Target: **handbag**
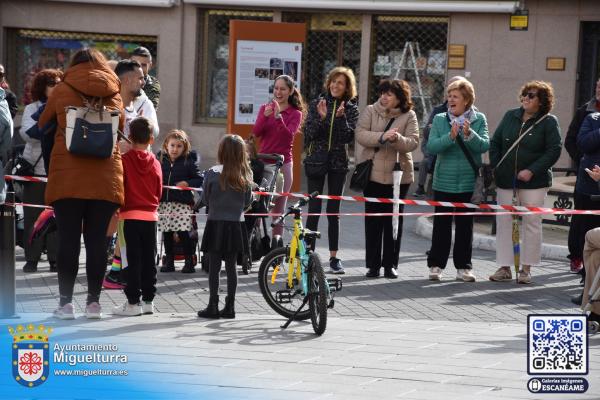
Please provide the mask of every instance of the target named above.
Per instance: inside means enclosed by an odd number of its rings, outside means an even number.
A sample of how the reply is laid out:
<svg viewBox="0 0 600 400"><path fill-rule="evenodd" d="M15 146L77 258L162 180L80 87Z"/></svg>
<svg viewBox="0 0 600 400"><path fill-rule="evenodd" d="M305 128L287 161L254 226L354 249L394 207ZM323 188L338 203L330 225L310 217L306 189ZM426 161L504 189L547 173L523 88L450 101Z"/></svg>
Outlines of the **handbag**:
<svg viewBox="0 0 600 400"><path fill-rule="evenodd" d="M35 168L39 162L42 157L41 153L36 161L33 165L24 158L23 155L18 155L15 159L12 168L12 174L20 176L35 176Z"/></svg>
<svg viewBox="0 0 600 400"><path fill-rule="evenodd" d="M350 188L358 192L363 192L367 185L370 179L373 164L373 160L376 154L379 150L379 147L375 147L374 153L372 157L356 165L350 181ZM387 130L388 131L395 119L396 118L391 118L384 130L384 134Z"/></svg>
<svg viewBox="0 0 600 400"><path fill-rule="evenodd" d="M471 203L479 205L484 201L486 192L493 183L493 170L489 164L482 164L479 168L476 164L471 154L466 147L462 138L459 133L456 138L456 140L468 161L474 172L476 177L473 193L470 200Z"/></svg>
<svg viewBox="0 0 600 400"><path fill-rule="evenodd" d="M69 86L82 97L84 106L80 107L70 106L66 108L66 119L65 138L67 150L71 153L76 155L99 158L109 158L113 154L118 136L118 129L120 113L118 110L110 111L103 107L103 98L89 98L70 85Z"/></svg>
<svg viewBox="0 0 600 400"><path fill-rule="evenodd" d="M322 149L317 151L312 151L312 143L310 144L308 153L304 160L305 173L308 178L319 179L326 175L328 171L328 164L329 152L331 147L332 133L335 114L337 104L337 100L334 101L329 129L329 137L327 151Z"/></svg>
<svg viewBox="0 0 600 400"><path fill-rule="evenodd" d="M328 151L315 151L310 153L305 157L304 161L304 165L305 173L308 178L320 178L324 176L328 171Z"/></svg>

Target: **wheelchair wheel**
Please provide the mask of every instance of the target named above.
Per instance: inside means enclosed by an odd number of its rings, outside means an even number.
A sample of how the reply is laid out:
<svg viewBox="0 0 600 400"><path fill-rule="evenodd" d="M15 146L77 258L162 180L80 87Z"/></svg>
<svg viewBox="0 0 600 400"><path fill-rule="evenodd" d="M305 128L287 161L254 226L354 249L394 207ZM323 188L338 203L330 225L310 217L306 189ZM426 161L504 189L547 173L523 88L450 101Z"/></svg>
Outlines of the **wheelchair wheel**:
<svg viewBox="0 0 600 400"><path fill-rule="evenodd" d="M317 254L313 253L309 257L309 279L310 285L309 302L309 306L311 321L315 334L320 336L325 332L327 321L327 310L328 306L327 301L327 286L328 284L319 258Z"/></svg>
<svg viewBox="0 0 600 400"><path fill-rule="evenodd" d="M266 255L261 263L259 270L259 284L261 292L267 303L273 310L284 317L289 318L293 315L303 302L304 298L302 291L302 283L294 276L292 287L288 287L288 272L291 266L288 254L288 247L274 249ZM310 309L305 309L296 315L296 320L305 320L310 318Z"/></svg>

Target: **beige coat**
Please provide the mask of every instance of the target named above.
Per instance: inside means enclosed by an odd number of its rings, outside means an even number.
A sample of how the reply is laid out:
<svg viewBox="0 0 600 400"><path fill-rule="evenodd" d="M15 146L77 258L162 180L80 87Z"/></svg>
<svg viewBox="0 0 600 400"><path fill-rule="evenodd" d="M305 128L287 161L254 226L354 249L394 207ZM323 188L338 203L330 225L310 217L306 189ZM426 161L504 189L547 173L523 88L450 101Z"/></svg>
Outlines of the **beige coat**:
<svg viewBox="0 0 600 400"><path fill-rule="evenodd" d="M419 143L419 134L417 118L414 111L403 113L398 109L394 109L389 112L378 102L368 106L361 112L355 132L356 139L364 148L358 159L358 163L373 157L373 166L370 180L382 184L392 184L392 175L397 153L399 154L399 159L403 173L401 184L413 183L414 177L413 163L411 152L417 148ZM401 136L397 142L381 144L379 141L389 121L392 117L396 118L390 128L397 128ZM379 151L375 153L376 147L380 147Z"/></svg>

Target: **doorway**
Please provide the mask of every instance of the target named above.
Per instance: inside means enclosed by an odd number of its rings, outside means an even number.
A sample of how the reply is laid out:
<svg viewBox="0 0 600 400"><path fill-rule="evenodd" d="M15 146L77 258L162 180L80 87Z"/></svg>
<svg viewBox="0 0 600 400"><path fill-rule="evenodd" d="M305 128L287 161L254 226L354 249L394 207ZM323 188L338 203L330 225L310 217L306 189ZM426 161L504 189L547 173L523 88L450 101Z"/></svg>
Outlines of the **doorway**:
<svg viewBox="0 0 600 400"><path fill-rule="evenodd" d="M577 97L577 102L576 107L579 107L589 101L594 96L595 88L595 83L600 77L600 22L582 22L580 33L580 50L578 74Z"/></svg>

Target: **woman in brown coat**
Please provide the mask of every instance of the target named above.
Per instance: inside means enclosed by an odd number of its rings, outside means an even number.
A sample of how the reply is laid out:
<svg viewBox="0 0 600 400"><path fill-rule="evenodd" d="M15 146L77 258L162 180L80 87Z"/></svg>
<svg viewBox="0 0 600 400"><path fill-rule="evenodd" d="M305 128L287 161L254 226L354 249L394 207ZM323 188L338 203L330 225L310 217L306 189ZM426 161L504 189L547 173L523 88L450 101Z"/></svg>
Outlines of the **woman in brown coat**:
<svg viewBox="0 0 600 400"><path fill-rule="evenodd" d="M358 162L373 158L373 165L369 182L364 191L364 197L393 198L393 169L398 155L403 173L400 188L400 198L404 198L413 180L413 164L411 152L417 148L419 141L418 123L416 115L412 108L410 88L407 82L395 79L382 81L379 87L380 99L375 103L368 106L361 112L355 133L358 143L365 147ZM366 257L367 277L379 277L381 267L384 267L384 277L396 279L402 229L402 216L399 220L397 240L393 240L392 217L365 216ZM365 213L390 213L394 210L391 204L366 202ZM400 211L404 210L402 205Z"/></svg>
<svg viewBox="0 0 600 400"><path fill-rule="evenodd" d="M85 314L87 318L101 318L99 299L105 269L107 247L106 232L111 216L124 201L123 172L120 153L116 146L110 158L96 158L74 155L67 150L65 142L66 106L83 106L83 97L101 97L106 108L110 110L121 110L120 127L122 131L124 119L120 94L120 83L113 71L109 68L103 55L95 49L83 49L75 53L61 83L57 85L48 99L46 107L39 120L39 127L44 128L51 120L56 120L57 126L50 162L47 187L45 195L46 203L54 208L60 240L57 259L60 300L59 307L53 314L59 319L74 319L72 300L74 285L79 266L80 243L82 231L86 248L86 270L88 289Z"/></svg>

